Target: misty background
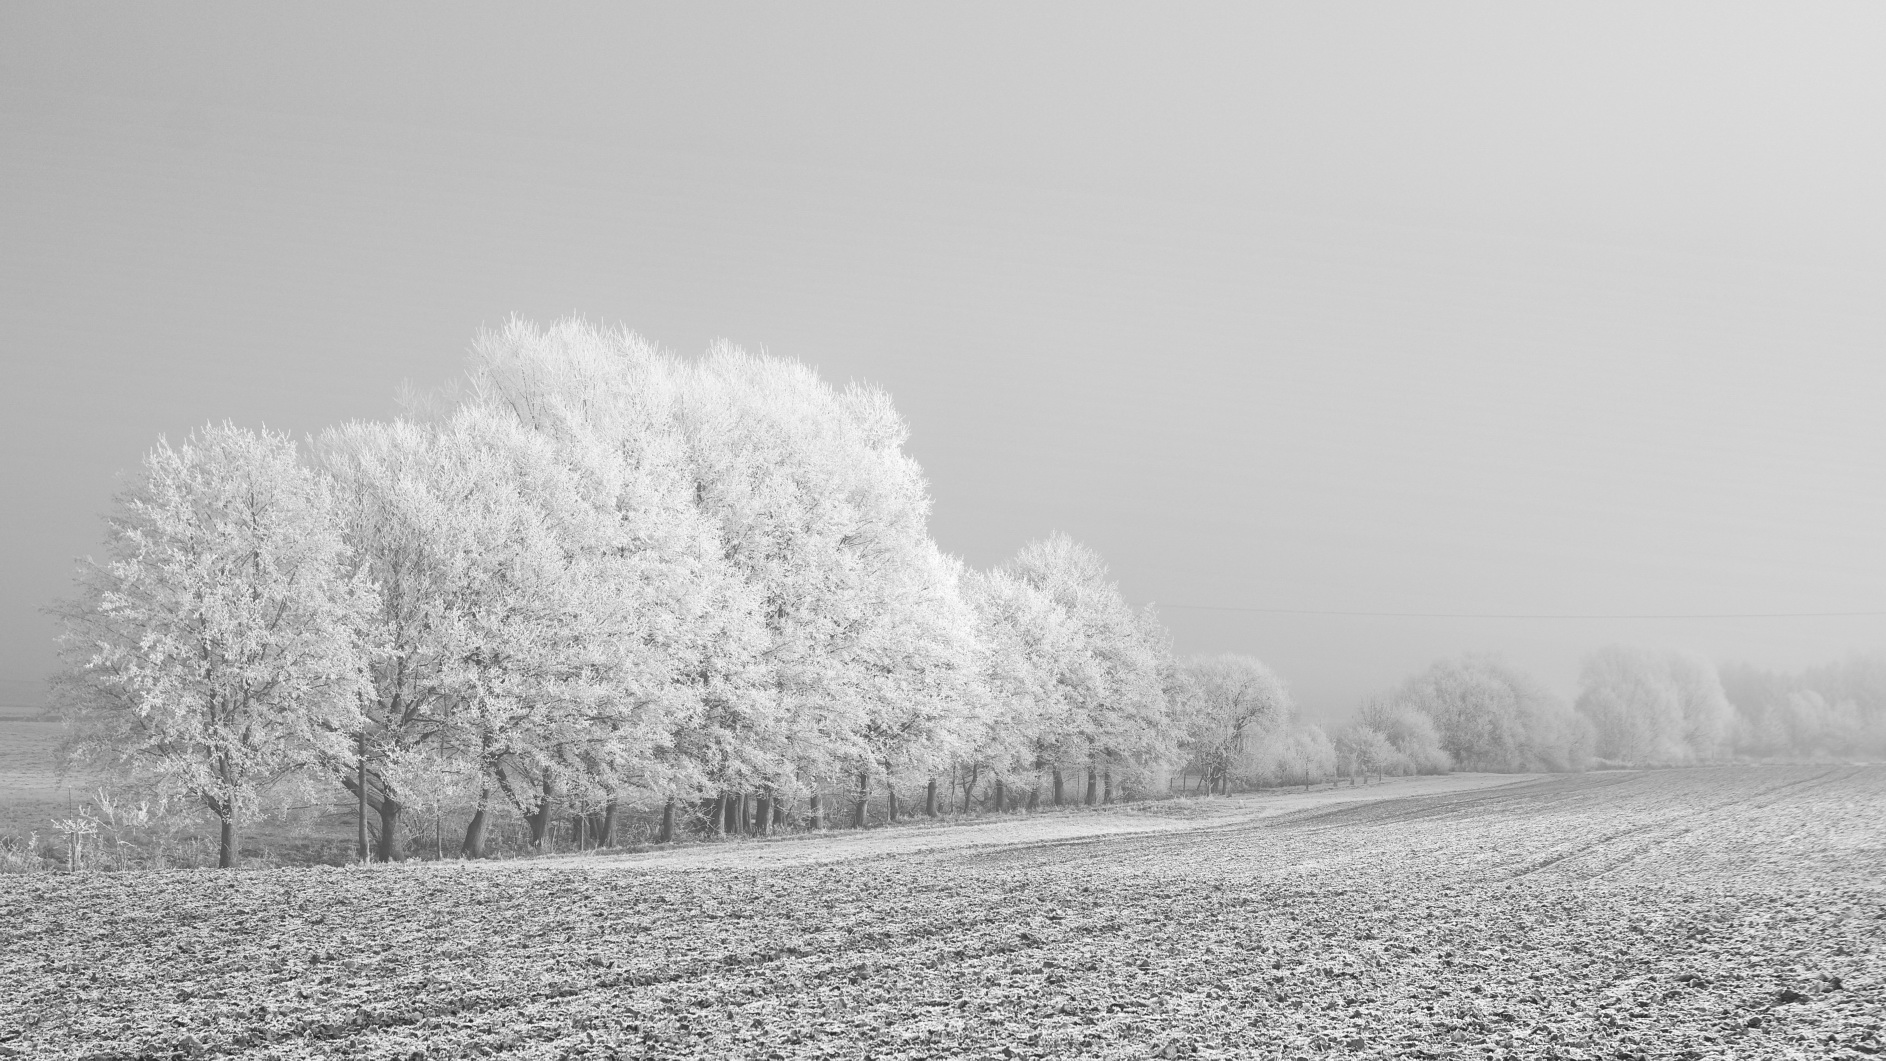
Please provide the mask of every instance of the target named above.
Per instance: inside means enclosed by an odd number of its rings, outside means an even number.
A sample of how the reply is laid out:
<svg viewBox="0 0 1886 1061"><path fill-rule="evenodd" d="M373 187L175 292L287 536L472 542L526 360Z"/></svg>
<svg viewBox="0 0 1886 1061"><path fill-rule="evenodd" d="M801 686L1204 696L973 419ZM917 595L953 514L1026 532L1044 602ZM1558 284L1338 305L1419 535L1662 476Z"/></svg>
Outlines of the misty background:
<svg viewBox="0 0 1886 1061"><path fill-rule="evenodd" d="M474 330L517 316L619 322L684 355L722 337L890 390L934 489L933 536L979 568L1056 529L1096 547L1132 602L1156 602L1180 652L1250 651L1282 674L1311 718L1337 717L1440 656L1490 649L1569 697L1584 653L1615 641L1791 669L1886 645L1886 199L1886 11L1856 5L1785 11L1721 6L1152 8L1081 6L558 8L524 14L460 6L169 9L15 3L0 10L0 499L0 704L32 708L53 661L53 623L38 609L70 592L71 558L97 549L110 496L156 438L222 419L298 432L395 412L401 382L429 388L458 374Z"/></svg>

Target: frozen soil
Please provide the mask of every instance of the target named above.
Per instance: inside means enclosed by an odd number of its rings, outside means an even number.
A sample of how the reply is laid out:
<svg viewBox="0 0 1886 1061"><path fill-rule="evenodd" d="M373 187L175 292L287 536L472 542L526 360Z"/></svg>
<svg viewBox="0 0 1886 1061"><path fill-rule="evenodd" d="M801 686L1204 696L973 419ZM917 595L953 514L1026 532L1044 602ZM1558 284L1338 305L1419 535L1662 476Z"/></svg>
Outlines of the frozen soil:
<svg viewBox="0 0 1886 1061"><path fill-rule="evenodd" d="M1073 808L1036 814L937 820L907 819L896 828L789 835L625 853L608 852L566 856L534 864L547 867L593 866L656 870L692 870L772 868L955 849L1050 842L1154 832L1184 831L1207 825L1220 826L1335 804L1482 789L1525 782L1529 775L1462 773L1449 775L1402 778L1356 787L1320 785L1308 791L1289 790L1221 797L1186 798L1141 802L1106 808Z"/></svg>
<svg viewBox="0 0 1886 1061"><path fill-rule="evenodd" d="M1576 775L1448 786L1205 802L1174 816L1132 811L611 857L487 865L23 877L0 881L0 1051L31 1057L249 1056L792 1057L1867 1057L1881 1054L1886 936L1886 766L1745 768Z"/></svg>

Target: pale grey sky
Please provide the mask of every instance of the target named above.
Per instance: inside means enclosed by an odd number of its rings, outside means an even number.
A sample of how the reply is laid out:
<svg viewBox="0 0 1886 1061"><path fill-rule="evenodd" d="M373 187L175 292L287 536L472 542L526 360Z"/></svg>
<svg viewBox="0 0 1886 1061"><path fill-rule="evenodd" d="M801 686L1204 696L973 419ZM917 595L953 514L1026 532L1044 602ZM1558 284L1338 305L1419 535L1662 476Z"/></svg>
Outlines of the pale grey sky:
<svg viewBox="0 0 1886 1061"><path fill-rule="evenodd" d="M51 666L51 625L37 609L67 590L70 558L95 549L111 491L157 436L221 418L306 432L346 418L391 415L397 385L450 378L474 329L512 314L620 321L685 354L720 336L887 386L914 427L913 449L933 480L937 539L979 566L1057 528L1100 548L1134 601L1160 601L1181 651L1245 650L1271 661L1314 714L1337 713L1443 653L1498 650L1567 693L1584 650L1620 640L1790 666L1886 644L1886 616L1781 620L1481 620L1262 615L1176 605L1380 612L1596 614L1886 611L1886 8L1871 5L851 5L496 8L17 4L0 7L0 498L0 701L13 701Z"/></svg>

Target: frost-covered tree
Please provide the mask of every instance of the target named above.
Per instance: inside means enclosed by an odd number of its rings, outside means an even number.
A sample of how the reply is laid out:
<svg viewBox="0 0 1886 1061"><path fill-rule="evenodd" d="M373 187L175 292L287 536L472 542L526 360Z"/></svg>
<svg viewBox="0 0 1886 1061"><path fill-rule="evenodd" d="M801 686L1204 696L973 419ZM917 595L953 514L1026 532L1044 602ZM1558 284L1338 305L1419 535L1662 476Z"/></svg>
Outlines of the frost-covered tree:
<svg viewBox="0 0 1886 1061"><path fill-rule="evenodd" d="M1529 676L1491 656L1470 655L1456 659L1442 660L1407 681L1389 697L1396 709L1418 711L1433 720L1442 747L1456 768L1493 771L1552 770L1575 768L1580 750L1579 725L1566 706Z"/></svg>
<svg viewBox="0 0 1886 1061"><path fill-rule="evenodd" d="M1294 722L1269 736L1253 754L1256 777L1265 783L1285 785L1300 784L1307 788L1312 784L1333 779L1338 769L1337 752L1326 732L1318 725Z"/></svg>
<svg viewBox="0 0 1886 1061"><path fill-rule="evenodd" d="M1110 791L1117 772L1121 781L1137 781L1150 769L1171 760L1177 752L1165 691L1172 670L1162 631L1151 613L1138 613L1125 603L1099 554L1058 533L1025 546L1003 569L1035 587L1061 608L1071 628L1070 652L1054 666L1066 700L1065 723L1058 731L1044 735L1043 756L1053 772L1056 792L1062 789L1064 770L1081 769L1086 775L1085 803L1100 802Z"/></svg>
<svg viewBox="0 0 1886 1061"><path fill-rule="evenodd" d="M349 553L324 484L298 461L295 444L285 435L224 425L197 430L178 448L159 441L109 519L105 558L81 565L76 598L60 607L62 671L55 680L57 704L69 728L69 752L81 760L123 768L197 800L220 822L219 865L236 865L241 823L255 816L259 798L276 782L324 756L342 755L357 722L369 653L360 632L375 603L371 586L349 576Z"/></svg>
<svg viewBox="0 0 1886 1061"><path fill-rule="evenodd" d="M1030 779L1038 791L1042 773L1057 767L1056 753L1067 733L1073 730L1080 705L1077 692L1098 680L1083 673L1094 664L1065 609L1041 587L1004 569L965 574L964 595L975 611L983 670L978 687L986 714L983 724L972 729L956 757L956 773L968 800L982 780ZM1055 775L1052 802L1064 801L1063 780Z"/></svg>
<svg viewBox="0 0 1886 1061"><path fill-rule="evenodd" d="M579 501L561 524L578 593L591 592L590 617L611 627L606 639L619 646L612 679L618 691L608 713L587 719L591 732L561 742L542 802L545 813L560 784L563 799L600 806L605 837L620 799L664 804L664 839L673 837L675 804L711 788L715 764L740 758L729 719L764 715L773 693L761 680L765 633L760 612L760 588L728 556L723 530L705 501L706 485L688 431L689 368L631 335L567 321L543 331L514 321L507 328L481 335L474 349L474 367L463 406L503 417L547 441Z"/></svg>
<svg viewBox="0 0 1886 1061"><path fill-rule="evenodd" d="M1404 774L1447 773L1452 767L1452 759L1442 747L1440 734L1432 719L1421 711L1390 696L1376 696L1364 703L1359 716L1360 723L1383 735L1397 754L1383 760L1377 772Z"/></svg>
<svg viewBox="0 0 1886 1061"><path fill-rule="evenodd" d="M1187 758L1187 768L1201 774L1206 792L1229 792L1233 783L1245 784L1255 779L1253 754L1289 722L1293 709L1285 686L1263 662L1244 654L1193 657L1182 664L1175 713L1186 729L1180 745Z"/></svg>
<svg viewBox="0 0 1886 1061"><path fill-rule="evenodd" d="M893 819L899 810L897 787L921 780L930 786L926 809L934 802L934 776L987 728L981 682L983 653L973 608L961 597L962 565L939 552L925 538L909 562L889 566L884 575L893 581L879 592L884 614L860 632L851 652L863 724L857 734L864 763L883 777Z"/></svg>
<svg viewBox="0 0 1886 1061"><path fill-rule="evenodd" d="M1713 761L1726 755L1734 715L1713 665L1705 659L1680 653L1611 646L1588 655L1581 670L1581 689L1575 708L1591 727L1596 755L1605 759L1638 764Z"/></svg>
<svg viewBox="0 0 1886 1061"><path fill-rule="evenodd" d="M881 761L897 761L947 721L936 713L951 700L941 691L965 678L972 630L957 595L954 577L927 537L928 493L919 468L902 450L907 430L882 392L866 387L830 388L804 365L722 347L689 374L680 404L700 505L719 529L722 553L759 596L765 643L757 697L733 704L718 718L708 771L728 791L757 789L773 798L820 791L854 778L862 792Z"/></svg>
<svg viewBox="0 0 1886 1061"><path fill-rule="evenodd" d="M1742 755L1788 758L1824 758L1877 757L1886 755L1886 654L1853 654L1840 661L1794 673L1770 672L1743 664L1725 665L1719 673L1725 692L1735 711L1732 739L1735 750Z"/></svg>
<svg viewBox="0 0 1886 1061"><path fill-rule="evenodd" d="M441 481L433 432L421 426L398 421L392 424L358 423L327 431L316 442L316 456L328 481L360 574L375 586L377 608L363 623L364 638L374 648L370 692L363 698L361 719L350 749L331 764L360 806L359 842L362 858L369 854L367 811L377 818L379 841L370 852L382 861L400 857L400 814L406 802L385 766L392 761L423 761L423 753L441 754L451 709L465 676L453 638L457 628L451 610L453 584L462 561L451 528L459 507L453 489Z"/></svg>
<svg viewBox="0 0 1886 1061"><path fill-rule="evenodd" d="M1404 757L1384 733L1360 721L1344 726L1334 737L1332 742L1337 756L1339 770L1350 778L1352 787L1357 773L1366 777L1371 774L1379 776L1393 769L1399 773Z"/></svg>

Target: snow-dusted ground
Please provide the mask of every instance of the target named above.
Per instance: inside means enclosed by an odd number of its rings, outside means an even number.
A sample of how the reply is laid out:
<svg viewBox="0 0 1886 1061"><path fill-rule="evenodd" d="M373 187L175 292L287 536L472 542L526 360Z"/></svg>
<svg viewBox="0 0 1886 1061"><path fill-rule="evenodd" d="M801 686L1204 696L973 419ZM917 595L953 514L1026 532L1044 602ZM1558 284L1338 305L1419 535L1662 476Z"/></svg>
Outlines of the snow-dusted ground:
<svg viewBox="0 0 1886 1061"><path fill-rule="evenodd" d="M1419 780L1378 788L1150 804L998 822L701 846L629 857L260 871L39 875L0 882L0 1058L442 1058L1196 1058L1423 1057L1526 1059L1870 1058L1886 1053L1886 834L1886 766L1793 766Z"/></svg>
<svg viewBox="0 0 1886 1061"><path fill-rule="evenodd" d="M548 870L597 867L684 871L723 868L752 869L800 866L958 849L1061 842L1145 833L1176 832L1231 825L1338 805L1448 794L1525 783L1539 775L1459 773L1449 775L1394 779L1379 784L1215 797L1203 797L1024 815L932 822L907 818L905 824L862 831L832 830L821 834L784 836L625 854L610 853L560 856L521 863ZM510 867L519 863L482 863Z"/></svg>

